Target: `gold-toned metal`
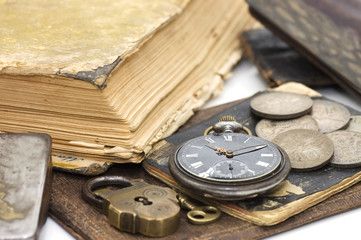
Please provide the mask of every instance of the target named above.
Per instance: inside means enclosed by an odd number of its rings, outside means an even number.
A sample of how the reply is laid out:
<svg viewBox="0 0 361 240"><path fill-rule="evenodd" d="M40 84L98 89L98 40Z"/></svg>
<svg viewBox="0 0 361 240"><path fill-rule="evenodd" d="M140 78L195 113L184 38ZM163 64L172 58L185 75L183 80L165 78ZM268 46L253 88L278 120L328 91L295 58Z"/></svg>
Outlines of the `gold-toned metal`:
<svg viewBox="0 0 361 240"><path fill-rule="evenodd" d="M212 149L216 151L217 153L221 154L225 154L227 153L227 149L225 148L220 148L211 144L209 144L205 145Z"/></svg>
<svg viewBox="0 0 361 240"><path fill-rule="evenodd" d="M249 135L253 135L250 129L244 126L243 127L243 131L244 131Z"/></svg>
<svg viewBox="0 0 361 240"><path fill-rule="evenodd" d="M222 116L218 121L218 122L227 121L232 121L236 122L236 118L230 115L225 115L227 116Z"/></svg>
<svg viewBox="0 0 361 240"><path fill-rule="evenodd" d="M205 136L209 134L213 129L213 126L208 127L204 132L203 135Z"/></svg>
<svg viewBox="0 0 361 240"><path fill-rule="evenodd" d="M138 233L152 237L162 237L170 234L174 232L178 229L179 223L180 209L175 192L169 188L146 184L142 179L137 179L130 182L132 186L116 190L107 188L94 191L94 194L104 199L103 206L103 211L108 217L110 224L123 231L134 233Z"/></svg>
<svg viewBox="0 0 361 240"><path fill-rule="evenodd" d="M211 206L198 206L194 203L186 196L182 194L179 193L177 197L179 202L180 206L185 209L190 210L187 214L187 217L189 221L193 224L199 224L197 225L211 223L215 221L221 216L221 212L218 208Z"/></svg>
<svg viewBox="0 0 361 240"><path fill-rule="evenodd" d="M14 208L5 201L3 199L6 195L6 193L4 192L0 192L0 210L1 208L0 215L0 220L9 221L11 221L15 219L23 219L24 217L24 213L18 212L15 211ZM5 185L2 185L0 182L0 189L5 187Z"/></svg>

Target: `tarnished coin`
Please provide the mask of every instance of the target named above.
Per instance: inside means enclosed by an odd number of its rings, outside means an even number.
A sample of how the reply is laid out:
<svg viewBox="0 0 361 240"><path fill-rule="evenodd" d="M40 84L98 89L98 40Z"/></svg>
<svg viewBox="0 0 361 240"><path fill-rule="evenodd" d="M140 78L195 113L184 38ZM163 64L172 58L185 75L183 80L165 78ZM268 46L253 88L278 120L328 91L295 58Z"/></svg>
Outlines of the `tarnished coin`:
<svg viewBox="0 0 361 240"><path fill-rule="evenodd" d="M361 116L351 116L348 126L343 130L357 132L361 132Z"/></svg>
<svg viewBox="0 0 361 240"><path fill-rule="evenodd" d="M317 121L319 128L320 132L327 133L332 132L338 130L342 128L349 122L351 115L348 109L342 105L338 103L326 100L314 100L311 116Z"/></svg>
<svg viewBox="0 0 361 240"><path fill-rule="evenodd" d="M302 116L311 111L312 106L313 102L309 96L300 94L281 92L267 92L254 97L250 102L250 106L253 113L261 117L271 119L282 120L294 118Z"/></svg>
<svg viewBox="0 0 361 240"><path fill-rule="evenodd" d="M288 155L290 159L292 168L296 170L304 171L313 170L319 168L323 166L329 162L333 154L334 150L332 142L327 136L319 132L314 130L300 129L294 129L281 133L272 141L279 145Z"/></svg>
<svg viewBox="0 0 361 240"><path fill-rule="evenodd" d="M275 120L263 119L258 122L255 129L257 136L258 136L264 139L271 141L279 134L286 131L293 129L303 129L318 130L318 126L316 121L309 115L306 115L301 117L293 119L287 120Z"/></svg>
<svg viewBox="0 0 361 240"><path fill-rule="evenodd" d="M331 133L325 134L330 138L333 143L334 147L334 155L332 158L330 163L335 166L343 167L348 168L353 167L357 167L361 166L361 132L355 132L340 130Z"/></svg>

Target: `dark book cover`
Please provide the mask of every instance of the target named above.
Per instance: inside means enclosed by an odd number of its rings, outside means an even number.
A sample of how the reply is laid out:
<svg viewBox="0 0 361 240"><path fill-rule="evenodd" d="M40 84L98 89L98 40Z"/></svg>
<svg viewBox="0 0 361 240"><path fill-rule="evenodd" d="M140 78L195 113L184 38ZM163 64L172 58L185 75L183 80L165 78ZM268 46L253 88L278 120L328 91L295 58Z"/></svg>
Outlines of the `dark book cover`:
<svg viewBox="0 0 361 240"><path fill-rule="evenodd" d="M310 0L292 0L288 1L276 0L248 0L251 14L269 29L318 67L343 88L355 97L361 99L361 44L360 40L361 36L361 29L358 27L361 22L361 2L353 0L347 1L325 0L314 1Z"/></svg>

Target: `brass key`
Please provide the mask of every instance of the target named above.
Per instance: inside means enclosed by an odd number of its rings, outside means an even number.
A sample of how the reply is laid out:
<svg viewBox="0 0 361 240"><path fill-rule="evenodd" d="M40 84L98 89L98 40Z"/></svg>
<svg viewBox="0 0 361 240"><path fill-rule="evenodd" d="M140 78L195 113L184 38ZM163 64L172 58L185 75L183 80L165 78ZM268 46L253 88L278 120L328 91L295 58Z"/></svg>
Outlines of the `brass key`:
<svg viewBox="0 0 361 240"><path fill-rule="evenodd" d="M180 206L185 209L190 210L187 214L187 217L190 222L194 224L206 224L211 223L215 221L221 216L221 212L218 208L211 206L198 206L193 203L188 197L180 193L177 196Z"/></svg>
<svg viewBox="0 0 361 240"><path fill-rule="evenodd" d="M107 216L111 225L121 230L133 233L137 232L144 235L152 237L162 237L170 234L176 231L179 225L180 209L175 192L169 188L146 184L142 179L128 180L119 176L104 176L91 179L83 186L83 198ZM102 186L109 186L119 185L125 187L117 190L106 188L95 190L95 189Z"/></svg>

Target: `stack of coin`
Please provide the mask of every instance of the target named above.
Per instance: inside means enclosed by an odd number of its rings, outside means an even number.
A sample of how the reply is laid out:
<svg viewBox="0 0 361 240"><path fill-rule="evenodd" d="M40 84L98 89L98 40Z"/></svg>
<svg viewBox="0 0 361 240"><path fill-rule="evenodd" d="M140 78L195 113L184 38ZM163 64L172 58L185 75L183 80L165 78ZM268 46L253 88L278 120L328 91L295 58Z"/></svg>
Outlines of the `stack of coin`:
<svg viewBox="0 0 361 240"><path fill-rule="evenodd" d="M260 137L278 144L290 157L292 168L299 171L308 171L320 168L331 162L334 166L345 167L352 167L361 166L361 123L361 118L355 117L350 121L351 115L347 108L342 105L335 102L321 99L312 100L309 96L299 94L279 92L267 92L255 96L251 101L250 106L253 113L262 118L256 125L256 134ZM346 128L346 130L339 130Z"/></svg>

